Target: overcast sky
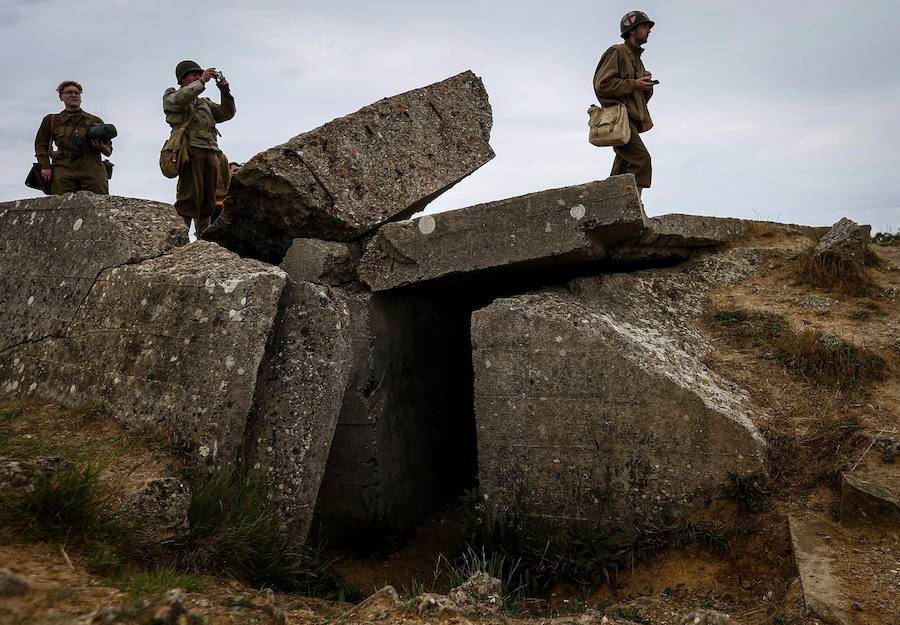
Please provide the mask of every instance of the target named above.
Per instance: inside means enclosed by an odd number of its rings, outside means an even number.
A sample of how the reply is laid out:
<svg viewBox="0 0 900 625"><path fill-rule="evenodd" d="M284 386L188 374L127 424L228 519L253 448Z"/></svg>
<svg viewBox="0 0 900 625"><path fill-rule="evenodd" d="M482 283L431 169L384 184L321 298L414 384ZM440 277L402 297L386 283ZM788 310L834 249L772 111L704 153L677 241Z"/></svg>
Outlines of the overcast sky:
<svg viewBox="0 0 900 625"><path fill-rule="evenodd" d="M642 58L660 83L650 106L656 127L642 135L653 157L653 186L644 195L648 215L679 212L827 225L844 216L891 232L900 228L900 7L897 1L649 0L640 5L618 2L501 0L438 2L280 1L0 0L0 55L4 84L0 96L0 201L34 196L22 183L33 158L33 139L43 114L62 109L54 88L62 79L76 79L84 85L83 108L118 126L111 193L173 202L175 185L158 172L158 150L169 133L161 111L161 93L174 83L174 64L185 58L222 69L231 82L238 109L236 118L222 125L220 145L232 160L244 161L260 151L383 97L423 86L470 68L483 78L495 115L491 141L497 157L432 204L430 210L443 210L607 177L613 151L587 144L587 107L594 99L591 82L596 63L607 46L618 42L618 20L627 10L642 9L657 22Z"/></svg>

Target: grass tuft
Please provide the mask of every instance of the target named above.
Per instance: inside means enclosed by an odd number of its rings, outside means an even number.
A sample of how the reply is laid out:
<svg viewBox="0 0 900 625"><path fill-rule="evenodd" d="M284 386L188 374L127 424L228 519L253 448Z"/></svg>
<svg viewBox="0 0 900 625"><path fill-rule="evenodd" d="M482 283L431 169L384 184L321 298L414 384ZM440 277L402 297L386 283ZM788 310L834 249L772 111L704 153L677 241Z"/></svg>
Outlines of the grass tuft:
<svg viewBox="0 0 900 625"><path fill-rule="evenodd" d="M764 508L769 496L769 491L766 486L766 481L764 476L760 474L741 475L729 472L729 483L725 489L726 496L736 502L741 510L747 512L761 512Z"/></svg>
<svg viewBox="0 0 900 625"><path fill-rule="evenodd" d="M117 536L123 531L114 518L102 506L103 495L99 478L105 467L97 463L89 462L80 465L76 464L64 467L56 471L45 473L38 476L33 489L20 495L14 505L13 515L26 531L43 540L64 540L68 539L87 540Z"/></svg>
<svg viewBox="0 0 900 625"><path fill-rule="evenodd" d="M159 567L152 571L148 571L117 580L114 585L134 596L142 596L160 593L176 588L181 588L188 592L199 592L202 588L202 584L198 578L169 567Z"/></svg>
<svg viewBox="0 0 900 625"><path fill-rule="evenodd" d="M876 285L866 269L866 264L875 265L878 261L877 256L868 252L863 262L854 262L834 254L825 254L815 255L808 252L800 256L795 266L795 273L800 283L807 284L812 286L856 296L863 296L871 294L876 291Z"/></svg>
<svg viewBox="0 0 900 625"><path fill-rule="evenodd" d="M341 577L332 571L333 561L324 557L323 546L313 547L305 546L294 539L282 528L270 502L264 498L258 480L239 474L232 476L217 474L205 482L194 487L190 509L190 534L183 562L191 570L211 570L234 575L255 586L303 593L309 596L345 600L352 593Z"/></svg>
<svg viewBox="0 0 900 625"><path fill-rule="evenodd" d="M735 339L766 350L769 355L783 364L788 372L808 382L849 391L865 390L866 383L885 379L889 362L881 355L822 331L805 329L798 332L781 316L769 313L727 309L715 311L714 317Z"/></svg>

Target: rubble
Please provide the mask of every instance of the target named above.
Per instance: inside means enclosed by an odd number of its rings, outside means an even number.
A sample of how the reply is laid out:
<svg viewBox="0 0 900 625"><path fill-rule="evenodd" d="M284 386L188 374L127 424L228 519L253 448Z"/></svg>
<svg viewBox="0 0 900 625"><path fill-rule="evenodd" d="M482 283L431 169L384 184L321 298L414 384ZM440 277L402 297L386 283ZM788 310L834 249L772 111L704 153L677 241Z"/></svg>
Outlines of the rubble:
<svg viewBox="0 0 900 625"><path fill-rule="evenodd" d="M0 496L7 496L32 491L39 477L43 475L48 475L63 470L67 470L73 467L72 463L59 457L47 457L40 456L28 459L20 459L4 457L0 457Z"/></svg>
<svg viewBox="0 0 900 625"><path fill-rule="evenodd" d="M866 246L870 239L870 227L863 228L851 220L843 218L834 224L830 231L821 238L813 250L813 257L819 257L825 255L836 256L851 262L863 262L865 258Z"/></svg>
<svg viewBox="0 0 900 625"><path fill-rule="evenodd" d="M351 241L391 220L407 218L424 208L427 204L495 156L488 143L492 122L491 110L483 83L470 70L432 85L384 99L260 153L240 168L233 179L223 215L203 236L245 256L279 264L294 238L310 237L334 241Z"/></svg>
<svg viewBox="0 0 900 625"><path fill-rule="evenodd" d="M359 243L345 243L304 238L294 240L287 252L280 266L297 281L306 281L318 284L337 286L346 285L357 281L356 268L362 252Z"/></svg>

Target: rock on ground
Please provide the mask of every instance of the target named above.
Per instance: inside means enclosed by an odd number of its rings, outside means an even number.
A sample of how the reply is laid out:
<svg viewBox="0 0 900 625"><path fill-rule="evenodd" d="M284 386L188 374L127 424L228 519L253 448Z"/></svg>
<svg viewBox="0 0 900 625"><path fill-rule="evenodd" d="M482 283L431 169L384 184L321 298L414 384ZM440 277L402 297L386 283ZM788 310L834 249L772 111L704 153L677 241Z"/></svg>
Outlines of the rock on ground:
<svg viewBox="0 0 900 625"><path fill-rule="evenodd" d="M73 465L68 461L58 457L36 457L25 460L5 457L0 457L0 498L33 490L36 482L40 476L71 468Z"/></svg>
<svg viewBox="0 0 900 625"><path fill-rule="evenodd" d="M703 505L729 481L729 473L745 475L764 471L764 442L748 416L747 398L740 388L709 370L701 359L713 349L691 324L703 311L704 295L717 283L735 282L750 274L760 261L754 251L736 249L725 254L702 257L675 269L645 271L576 280L567 289L503 298L472 314L472 335L480 488L495 509L507 510L517 505L527 514L548 515L561 521L592 521L630 528L669 522Z"/></svg>
<svg viewBox="0 0 900 625"><path fill-rule="evenodd" d="M407 218L495 156L488 143L492 122L491 110L482 81L469 71L431 85L381 100L254 156L238 171L232 181L224 214L204 236L242 254L279 264L294 238L309 237L339 241L353 240L390 220Z"/></svg>
<svg viewBox="0 0 900 625"><path fill-rule="evenodd" d="M0 568L0 597L11 597L24 595L29 591L31 586L28 579L5 568Z"/></svg>
<svg viewBox="0 0 900 625"><path fill-rule="evenodd" d="M581 185L539 192L383 226L368 244L358 270L361 279L375 291L454 277L471 281L479 277L486 277L500 283L514 277L550 267L569 266L569 270L587 262L605 258L608 247L640 235L646 224L632 174Z"/></svg>
<svg viewBox="0 0 900 625"><path fill-rule="evenodd" d="M482 570L472 575L466 582L450 591L448 595L464 613L482 616L486 616L497 613L503 607L502 584L500 580L489 575Z"/></svg>
<svg viewBox="0 0 900 625"><path fill-rule="evenodd" d="M820 239L813 251L814 256L830 255L839 257L845 260L853 262L863 262L865 258L866 246L869 241L869 232L850 219L843 218L834 224L830 231Z"/></svg>
<svg viewBox="0 0 900 625"><path fill-rule="evenodd" d="M148 478L140 489L128 497L121 509L121 513L137 531L142 543L158 544L182 541L187 538L189 531L189 511L191 500L189 488L179 479L172 477Z"/></svg>

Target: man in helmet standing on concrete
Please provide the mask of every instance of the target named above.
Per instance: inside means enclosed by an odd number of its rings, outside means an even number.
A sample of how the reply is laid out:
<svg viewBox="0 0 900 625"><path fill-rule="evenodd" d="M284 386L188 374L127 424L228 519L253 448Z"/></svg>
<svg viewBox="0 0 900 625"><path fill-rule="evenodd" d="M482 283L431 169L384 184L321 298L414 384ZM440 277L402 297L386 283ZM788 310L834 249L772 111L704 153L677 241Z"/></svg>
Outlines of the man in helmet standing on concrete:
<svg viewBox="0 0 900 625"><path fill-rule="evenodd" d="M186 132L189 148L189 160L179 172L175 207L189 228L192 219L198 236L210 225L210 220L215 208L220 161L216 124L231 119L235 114L235 103L227 80L214 68L202 69L195 61L185 61L178 63L174 72L180 88L167 88L163 98L163 107L167 123L174 129L189 121ZM199 97L208 82L214 77L221 94L221 104L217 104L208 98Z"/></svg>
<svg viewBox="0 0 900 625"><path fill-rule="evenodd" d="M611 46L603 55L596 69L593 82L596 96L603 107L621 103L625 105L631 126L631 139L626 145L614 147L615 155L611 175L631 173L635 176L639 195L644 188L650 187L652 171L650 155L638 134L651 129L653 124L648 109L647 103L653 94L654 81L650 72L646 71L641 58L643 51L642 45L646 43L654 23L646 14L640 11L630 11L620 20L620 33L625 43Z"/></svg>

